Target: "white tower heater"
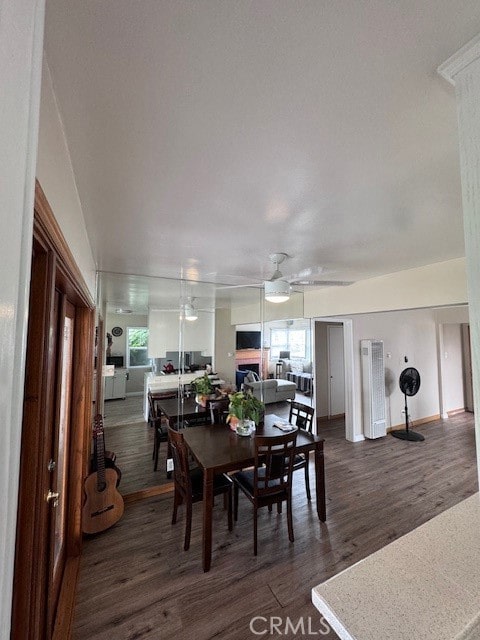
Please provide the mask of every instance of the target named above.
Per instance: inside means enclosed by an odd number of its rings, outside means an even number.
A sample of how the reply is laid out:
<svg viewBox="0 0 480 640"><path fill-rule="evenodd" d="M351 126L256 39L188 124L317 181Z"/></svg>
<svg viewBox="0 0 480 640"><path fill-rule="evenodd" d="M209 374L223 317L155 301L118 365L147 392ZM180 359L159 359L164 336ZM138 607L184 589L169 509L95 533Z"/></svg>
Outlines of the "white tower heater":
<svg viewBox="0 0 480 640"><path fill-rule="evenodd" d="M386 436L385 380L384 354L383 341L379 340L361 340L362 385L363 424L364 428L364 434L366 438L373 439Z"/></svg>

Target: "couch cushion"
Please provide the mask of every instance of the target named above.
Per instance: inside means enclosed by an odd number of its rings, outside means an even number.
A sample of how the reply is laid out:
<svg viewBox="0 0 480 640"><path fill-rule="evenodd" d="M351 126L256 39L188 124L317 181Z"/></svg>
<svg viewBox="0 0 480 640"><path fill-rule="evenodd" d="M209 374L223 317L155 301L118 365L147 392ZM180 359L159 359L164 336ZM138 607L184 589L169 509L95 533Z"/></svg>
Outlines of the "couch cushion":
<svg viewBox="0 0 480 640"><path fill-rule="evenodd" d="M276 379L277 385L277 392L281 392L285 391L294 390L296 389L296 384L293 382L281 379L277 380Z"/></svg>

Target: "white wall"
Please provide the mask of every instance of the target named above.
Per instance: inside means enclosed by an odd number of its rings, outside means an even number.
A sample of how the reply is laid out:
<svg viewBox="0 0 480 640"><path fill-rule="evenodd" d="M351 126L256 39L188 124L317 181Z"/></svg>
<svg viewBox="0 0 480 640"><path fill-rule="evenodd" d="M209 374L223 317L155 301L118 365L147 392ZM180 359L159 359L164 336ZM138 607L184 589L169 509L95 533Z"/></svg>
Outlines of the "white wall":
<svg viewBox="0 0 480 640"><path fill-rule="evenodd" d="M167 351L199 351L206 356L212 356L214 349L215 314L207 312L198 311L198 317L196 321L192 322L184 320L180 322L178 312L173 312L150 309L148 317L149 339L149 358L164 358Z"/></svg>
<svg viewBox="0 0 480 640"><path fill-rule="evenodd" d="M468 303L464 258L457 259L391 274L358 282L348 287L336 287L319 290L306 290L304 296L305 317L340 316L355 313L367 313L379 311L421 308Z"/></svg>
<svg viewBox="0 0 480 640"><path fill-rule="evenodd" d="M236 331L235 327L230 324L230 309L217 309L215 315L215 335L214 366L215 370L224 381L235 384L235 361Z"/></svg>
<svg viewBox="0 0 480 640"><path fill-rule="evenodd" d="M25 348L27 330L33 215L34 187L40 93L44 11L44 0L0 0L0 75L1 101L0 140L0 172L2 184L0 191L0 217L2 224L0 239L0 371L0 411L2 418L2 443L0 454L0 638L10 638L11 607L22 421Z"/></svg>
<svg viewBox="0 0 480 640"><path fill-rule="evenodd" d="M439 415L439 397L436 328L434 309L360 315L353 318L354 354L355 362L355 378L358 382L354 399L361 416L361 395L360 390L361 378L360 339L378 339L384 341L384 345L386 376L387 426L395 426L404 423L402 411L404 407L404 397L399 388L399 377L404 368L411 366L417 368L421 377L421 388L417 395L408 400L409 412L412 420ZM407 356L408 362L404 363Z"/></svg>
<svg viewBox="0 0 480 640"><path fill-rule="evenodd" d="M43 62L38 153L36 175L45 194L70 249L92 295L95 300L95 264L87 234L83 212L80 204L69 152L47 62Z"/></svg>

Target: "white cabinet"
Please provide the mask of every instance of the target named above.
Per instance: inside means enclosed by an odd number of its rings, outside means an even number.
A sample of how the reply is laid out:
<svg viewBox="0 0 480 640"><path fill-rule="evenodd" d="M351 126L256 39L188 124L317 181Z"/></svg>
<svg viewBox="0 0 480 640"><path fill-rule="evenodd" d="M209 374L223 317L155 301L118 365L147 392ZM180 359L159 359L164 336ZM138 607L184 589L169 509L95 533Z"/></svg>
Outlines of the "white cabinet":
<svg viewBox="0 0 480 640"><path fill-rule="evenodd" d="M126 396L126 391L127 371L124 369L115 369L114 375L105 377L105 384L104 399L106 400L122 398L124 399Z"/></svg>

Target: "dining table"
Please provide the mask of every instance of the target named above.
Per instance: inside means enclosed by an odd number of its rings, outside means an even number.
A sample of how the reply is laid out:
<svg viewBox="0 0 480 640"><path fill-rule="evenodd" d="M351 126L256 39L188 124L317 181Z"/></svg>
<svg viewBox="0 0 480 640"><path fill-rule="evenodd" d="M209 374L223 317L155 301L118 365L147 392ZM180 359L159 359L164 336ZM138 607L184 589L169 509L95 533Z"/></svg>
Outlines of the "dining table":
<svg viewBox="0 0 480 640"><path fill-rule="evenodd" d="M160 394L157 398L153 392L152 395L154 401L155 401L161 412L168 420L169 424L172 428L177 428L178 425L182 426L183 421L190 419L203 418L207 419L209 415L205 406L198 404L193 397L162 398Z"/></svg>
<svg viewBox="0 0 480 640"><path fill-rule="evenodd" d="M228 425L211 425L183 430L184 441L203 473L203 514L202 549L203 571L208 572L211 566L212 544L213 479L216 474L231 472L254 465L254 441L255 433L264 436L278 436L281 432L274 424L286 421L273 413L265 416L263 425L259 426L251 436L240 436L230 429ZM326 517L325 477L324 462L324 440L320 437L305 430L298 429L295 452L300 453L307 453L314 450L315 466L316 508L320 521L324 522Z"/></svg>

